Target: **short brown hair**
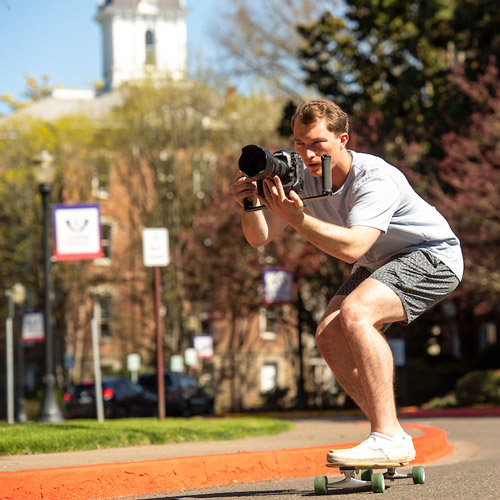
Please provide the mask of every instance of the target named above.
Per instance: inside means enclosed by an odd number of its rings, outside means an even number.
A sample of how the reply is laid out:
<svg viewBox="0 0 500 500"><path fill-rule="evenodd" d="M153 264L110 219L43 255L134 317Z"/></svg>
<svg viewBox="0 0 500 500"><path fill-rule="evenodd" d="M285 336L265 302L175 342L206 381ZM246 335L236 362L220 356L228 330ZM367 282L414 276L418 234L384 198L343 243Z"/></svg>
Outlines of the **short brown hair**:
<svg viewBox="0 0 500 500"><path fill-rule="evenodd" d="M297 117L306 125L311 124L324 119L326 126L329 131L339 135L343 133L348 133L349 127L349 120L348 116L339 106L332 102L327 100L318 99L305 101L299 104L291 121L292 131Z"/></svg>

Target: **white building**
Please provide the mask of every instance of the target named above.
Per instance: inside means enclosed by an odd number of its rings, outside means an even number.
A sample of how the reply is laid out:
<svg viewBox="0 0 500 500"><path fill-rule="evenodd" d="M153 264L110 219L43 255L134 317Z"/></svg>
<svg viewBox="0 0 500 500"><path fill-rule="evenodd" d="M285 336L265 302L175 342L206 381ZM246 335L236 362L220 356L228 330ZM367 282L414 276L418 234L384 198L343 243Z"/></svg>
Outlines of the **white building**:
<svg viewBox="0 0 500 500"><path fill-rule="evenodd" d="M102 44L104 89L82 89L54 88L50 95L18 110L11 115L0 118L0 123L29 116L50 121L69 114L82 114L96 121L103 120L111 109L121 103L123 95L119 88L121 84L146 77L163 76L169 75L175 78L183 78L187 72L187 33L185 0L99 0L96 21L102 25Z"/></svg>
<svg viewBox="0 0 500 500"><path fill-rule="evenodd" d="M159 74L164 75L169 74L175 77L185 76L187 65L187 36L185 0L102 0L99 4L99 8L96 20L102 27L103 73L106 90L115 89L125 82L141 78L147 74L152 75Z"/></svg>

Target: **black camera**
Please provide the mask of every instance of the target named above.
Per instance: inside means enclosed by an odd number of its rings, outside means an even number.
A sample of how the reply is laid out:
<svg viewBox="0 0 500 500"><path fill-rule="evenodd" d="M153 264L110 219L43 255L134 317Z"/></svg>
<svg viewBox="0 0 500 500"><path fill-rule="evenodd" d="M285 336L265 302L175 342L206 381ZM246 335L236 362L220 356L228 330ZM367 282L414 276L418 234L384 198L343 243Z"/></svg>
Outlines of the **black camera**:
<svg viewBox="0 0 500 500"><path fill-rule="evenodd" d="M257 181L257 190L263 197L262 184L262 180L270 177L279 176L284 188L293 190L298 193L302 192L304 188L304 165L302 159L298 153L283 149L275 151L272 155L269 151L255 145L248 145L243 148L238 164L240 171L246 176ZM253 206L251 202L245 201L245 208L250 208Z"/></svg>

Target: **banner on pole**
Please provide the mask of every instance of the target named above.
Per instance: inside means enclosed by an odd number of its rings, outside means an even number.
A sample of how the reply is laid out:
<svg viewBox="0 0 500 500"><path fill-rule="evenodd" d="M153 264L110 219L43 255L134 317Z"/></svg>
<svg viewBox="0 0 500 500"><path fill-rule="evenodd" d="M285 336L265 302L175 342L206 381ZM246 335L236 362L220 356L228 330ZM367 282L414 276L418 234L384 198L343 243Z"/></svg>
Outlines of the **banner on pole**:
<svg viewBox="0 0 500 500"><path fill-rule="evenodd" d="M214 350L213 339L212 335L204 334L194 335L193 342L194 348L197 354L198 358L203 359L208 359L212 358L214 354Z"/></svg>
<svg viewBox="0 0 500 500"><path fill-rule="evenodd" d="M21 333L21 338L23 343L38 342L42 342L45 340L44 325L44 317L43 312L38 311L24 312L22 316Z"/></svg>
<svg viewBox="0 0 500 500"><path fill-rule="evenodd" d="M279 268L268 268L263 271L264 296L263 301L265 305L286 304L293 302L293 272Z"/></svg>
<svg viewBox="0 0 500 500"><path fill-rule="evenodd" d="M101 238L100 209L98 204L78 204L74 205L56 204L52 206L52 217L54 241L54 257L56 261L71 260L83 260L101 258L103 254Z"/></svg>

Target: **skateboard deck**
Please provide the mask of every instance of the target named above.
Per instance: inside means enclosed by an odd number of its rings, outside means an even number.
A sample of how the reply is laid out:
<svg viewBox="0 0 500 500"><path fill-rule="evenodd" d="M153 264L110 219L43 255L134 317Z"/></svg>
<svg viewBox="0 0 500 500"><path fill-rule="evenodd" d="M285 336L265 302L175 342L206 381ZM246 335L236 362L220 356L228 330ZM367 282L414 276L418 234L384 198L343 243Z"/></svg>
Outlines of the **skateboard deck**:
<svg viewBox="0 0 500 500"><path fill-rule="evenodd" d="M421 466L413 466L411 473L399 472L395 468L408 465L408 463L403 463L379 465L348 465L327 463L326 466L340 469L340 472L344 475L344 479L329 484L327 476L315 476L314 489L316 495L323 495L328 493L328 488L352 490L370 490L376 493L383 493L385 490L385 480L392 481L400 479L412 478L414 484L424 484L425 480L425 469ZM359 473L360 479L355 478Z"/></svg>

